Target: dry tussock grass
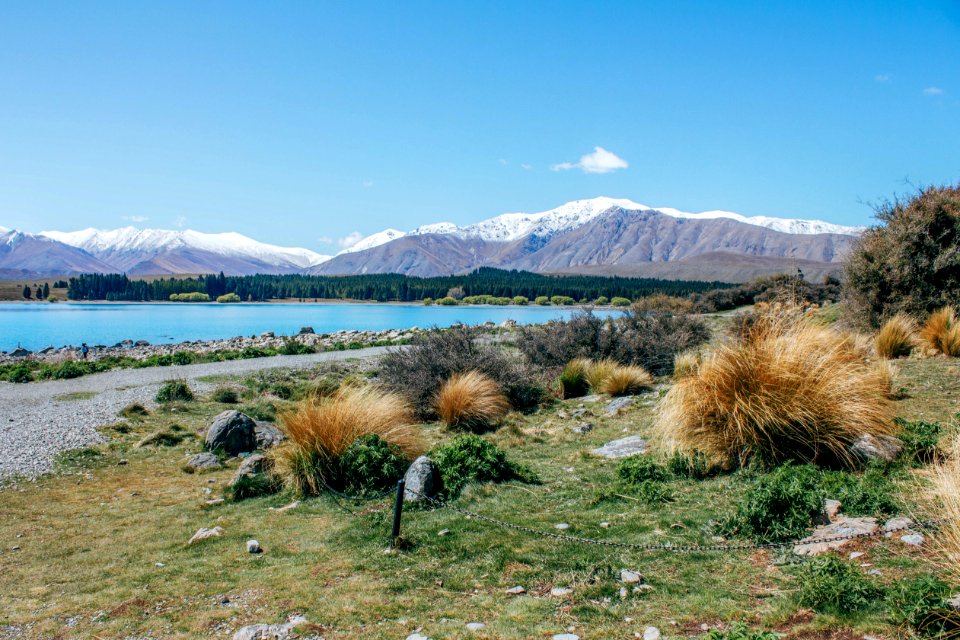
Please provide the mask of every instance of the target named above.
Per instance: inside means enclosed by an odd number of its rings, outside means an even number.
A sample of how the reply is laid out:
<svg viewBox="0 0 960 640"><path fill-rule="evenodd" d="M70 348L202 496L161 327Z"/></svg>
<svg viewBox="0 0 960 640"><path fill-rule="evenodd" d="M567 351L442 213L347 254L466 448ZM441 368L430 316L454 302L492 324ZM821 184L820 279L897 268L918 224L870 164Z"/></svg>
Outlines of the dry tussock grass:
<svg viewBox="0 0 960 640"><path fill-rule="evenodd" d="M792 459L830 464L852 464L849 445L860 436L894 434L894 408L890 398L893 370L868 364L861 339L803 319L782 317L760 318L740 340L720 347L705 359L696 372L678 381L659 406L656 424L657 435L668 447L689 452L702 451L724 466L743 465L753 454L772 461Z"/></svg>
<svg viewBox="0 0 960 640"><path fill-rule="evenodd" d="M955 586L960 586L960 437L955 437L946 458L934 468L933 481L933 490L941 518L942 523L935 536L935 545L945 580Z"/></svg>
<svg viewBox="0 0 960 640"><path fill-rule="evenodd" d="M338 459L357 438L373 433L396 446L408 457L412 458L424 451L419 432L414 426L415 421L413 409L401 396L370 386L347 385L326 398L310 398L300 403L294 408L279 415L279 425L288 440L270 451L274 473L289 487L303 494L316 494L321 492Z"/></svg>
<svg viewBox="0 0 960 640"><path fill-rule="evenodd" d="M447 427L460 430L481 431L496 425L510 411L510 403L497 384L491 378L477 371L471 371L466 373L453 375L441 388L436 399L436 410L442 421Z"/></svg>
<svg viewBox="0 0 960 640"><path fill-rule="evenodd" d="M884 323L875 338L875 346L878 357L892 359L909 356L917 341L916 335L918 330L917 323L909 316L899 312Z"/></svg>
<svg viewBox="0 0 960 640"><path fill-rule="evenodd" d="M587 360L584 377L588 384L594 392L600 393L604 382L620 365L615 361L609 358L598 360Z"/></svg>
<svg viewBox="0 0 960 640"><path fill-rule="evenodd" d="M928 347L950 357L960 357L960 324L958 324L954 307L946 306L931 314L920 331L920 338Z"/></svg>
<svg viewBox="0 0 960 640"><path fill-rule="evenodd" d="M703 358L700 352L689 351L677 354L674 361L674 367L673 376L674 380L679 380L695 373L699 368Z"/></svg>
<svg viewBox="0 0 960 640"><path fill-rule="evenodd" d="M621 396L634 394L650 386L653 381L652 375L642 367L631 365L617 365L602 382L599 391L612 396Z"/></svg>

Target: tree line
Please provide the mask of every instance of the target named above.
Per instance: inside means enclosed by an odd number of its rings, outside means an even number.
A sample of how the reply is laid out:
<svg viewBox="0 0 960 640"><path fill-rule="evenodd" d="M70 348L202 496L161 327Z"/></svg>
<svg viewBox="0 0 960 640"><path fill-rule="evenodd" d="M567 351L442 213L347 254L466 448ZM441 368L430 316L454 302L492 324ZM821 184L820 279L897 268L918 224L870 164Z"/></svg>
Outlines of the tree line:
<svg viewBox="0 0 960 640"><path fill-rule="evenodd" d="M720 282L662 280L658 279L578 275L552 276L514 270L510 271L484 267L466 275L423 278L393 274L377 274L346 276L274 275L227 276L222 273L188 278L160 278L149 281L130 278L124 274L85 274L69 279L68 299L75 300L140 301L166 301L174 294L205 293L213 299L231 292L244 301L264 301L272 299L345 299L412 302L429 298L440 299L454 289L466 296L485 295L510 298L521 295L532 300L540 296L566 296L576 300L620 297L634 299L658 293L674 296L685 296L733 286Z"/></svg>

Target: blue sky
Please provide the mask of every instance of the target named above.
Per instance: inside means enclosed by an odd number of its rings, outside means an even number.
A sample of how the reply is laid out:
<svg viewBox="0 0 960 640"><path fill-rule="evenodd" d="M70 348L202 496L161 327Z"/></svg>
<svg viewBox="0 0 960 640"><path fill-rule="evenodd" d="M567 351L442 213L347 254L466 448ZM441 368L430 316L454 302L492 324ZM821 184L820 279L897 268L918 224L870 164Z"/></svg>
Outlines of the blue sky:
<svg viewBox="0 0 960 640"><path fill-rule="evenodd" d="M127 225L242 232L261 240L331 251L348 235L446 220L464 224L507 211L540 211L577 198L606 195L692 211L726 209L744 214L817 218L859 225L871 221L870 203L920 184L958 181L960 171L960 2L702 2L343 2L7 2L0 5L0 225L34 231ZM610 153L590 162L596 147Z"/></svg>

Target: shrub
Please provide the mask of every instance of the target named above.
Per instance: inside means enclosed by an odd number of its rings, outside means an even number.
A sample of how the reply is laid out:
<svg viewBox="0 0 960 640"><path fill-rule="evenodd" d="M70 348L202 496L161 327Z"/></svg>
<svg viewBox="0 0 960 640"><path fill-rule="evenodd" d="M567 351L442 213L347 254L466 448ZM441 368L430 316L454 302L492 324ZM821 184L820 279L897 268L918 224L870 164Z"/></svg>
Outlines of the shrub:
<svg viewBox="0 0 960 640"><path fill-rule="evenodd" d="M235 404L239 402L239 396L237 392L234 388L226 386L217 386L211 394L211 400L215 402L227 404Z"/></svg>
<svg viewBox="0 0 960 640"><path fill-rule="evenodd" d="M238 294L232 292L221 295L216 298L216 302L224 304L229 303L240 303L241 299Z"/></svg>
<svg viewBox="0 0 960 640"><path fill-rule="evenodd" d="M682 313L691 313L693 310L693 303L690 299L677 297L664 294L653 294L639 299L633 303L633 308L636 313L659 312Z"/></svg>
<svg viewBox="0 0 960 640"><path fill-rule="evenodd" d="M621 297L613 297L610 302L611 305L617 307L626 307L631 304L631 300L627 298Z"/></svg>
<svg viewBox="0 0 960 640"><path fill-rule="evenodd" d="M449 498L455 498L461 492L465 485L471 482L504 482L515 479L523 481L534 480L530 473L510 462L504 452L496 446L480 436L472 434L465 434L455 438L449 443L434 450L430 456L439 469L442 482L442 494Z"/></svg>
<svg viewBox="0 0 960 640"><path fill-rule="evenodd" d="M175 365L188 365L194 362L194 354L188 351L176 351L172 356L172 363Z"/></svg>
<svg viewBox="0 0 960 640"><path fill-rule="evenodd" d="M939 444L943 431L942 427L939 423L922 421L907 421L897 417L896 422L900 428L899 436L903 444L900 457L908 462L929 463L936 459L940 453Z"/></svg>
<svg viewBox="0 0 960 640"><path fill-rule="evenodd" d="M529 299L524 296L519 295L515 296L511 299L512 304L522 306L528 305Z"/></svg>
<svg viewBox="0 0 960 640"><path fill-rule="evenodd" d="M781 634L771 631L752 631L743 623L734 623L727 629L711 629L708 633L701 636L701 640L779 640Z"/></svg>
<svg viewBox="0 0 960 640"><path fill-rule="evenodd" d="M888 598L890 616L893 622L901 626L913 629L918 636L931 638L942 637L956 637L960 630L960 613L946 602L953 594L951 586L937 577L928 575L918 577L908 581L902 580L895 583Z"/></svg>
<svg viewBox="0 0 960 640"><path fill-rule="evenodd" d="M872 468L859 475L841 471L822 471L822 491L825 497L840 500L845 515L856 516L874 516L895 514L901 509L896 497L898 491L890 476L882 469Z"/></svg>
<svg viewBox="0 0 960 640"><path fill-rule="evenodd" d="M571 297L567 296L561 296L552 296L550 299L550 304L558 306L572 305L577 302Z"/></svg>
<svg viewBox="0 0 960 640"><path fill-rule="evenodd" d="M545 296L537 296L534 301L536 305L546 306L550 305L550 301L549 297Z"/></svg>
<svg viewBox="0 0 960 640"><path fill-rule="evenodd" d="M865 609L871 606L881 594L881 590L868 579L857 565L845 561L833 555L827 555L810 560L801 566L797 574L798 590L796 596L797 601L800 606L811 608L818 612L845 615Z"/></svg>
<svg viewBox="0 0 960 640"><path fill-rule="evenodd" d="M517 345L531 364L544 368L559 368L575 358L581 357L597 360L608 358L622 364L637 364L656 376L672 372L674 356L678 353L697 346L709 339L709 330L702 320L693 317L659 313L639 314L631 310L616 318L601 319L588 311L577 312L568 320L550 322L522 327Z"/></svg>
<svg viewBox="0 0 960 640"><path fill-rule="evenodd" d="M624 482L631 485L638 485L645 481L662 482L669 479L668 471L649 457L642 454L628 456L617 464L616 472L619 479Z"/></svg>
<svg viewBox="0 0 960 640"><path fill-rule="evenodd" d="M905 314L901 313L895 315L884 323L875 338L875 344L878 355L882 358L892 359L909 356L916 342L917 325L915 321Z"/></svg>
<svg viewBox="0 0 960 640"><path fill-rule="evenodd" d="M381 359L380 368L381 378L386 386L409 400L423 420L433 419L436 415L435 400L441 386L455 374L477 371L486 375L495 382L506 396L513 408L521 410L536 406L546 396L543 387L533 379L521 364L516 362L498 347L476 341L479 334L477 329L463 326L457 326L446 330L434 330L417 335L406 349L391 351Z"/></svg>
<svg viewBox="0 0 960 640"><path fill-rule="evenodd" d="M291 337L289 338L285 338L283 344L279 349L279 353L283 355L298 355L315 353L317 349L313 346L299 342L297 339Z"/></svg>
<svg viewBox="0 0 960 640"><path fill-rule="evenodd" d="M811 526L815 518L821 514L826 496L823 490L819 470L810 465L796 466L787 464L776 469L771 473L761 476L746 493L735 514L720 523L720 530L726 534L740 534L759 542L779 542L802 537Z"/></svg>
<svg viewBox="0 0 960 640"><path fill-rule="evenodd" d="M728 467L742 465L753 455L770 462L794 460L831 464L853 464L849 446L863 435L884 436L895 432L889 373L865 362L862 351L850 336L805 320L774 321L737 342L722 346L705 359L696 372L678 381L658 406L654 432L670 447L682 451L703 450L714 462Z"/></svg>
<svg viewBox="0 0 960 640"><path fill-rule="evenodd" d="M246 404L239 409L241 412L256 420L268 421L272 422L276 420L277 416L277 409L273 402L261 398L251 404Z"/></svg>
<svg viewBox="0 0 960 640"><path fill-rule="evenodd" d="M579 397L586 395L589 389L589 384L586 379L586 372L591 363L587 358L577 358L568 362L558 377L558 384L561 398L565 399Z"/></svg>
<svg viewBox="0 0 960 640"><path fill-rule="evenodd" d="M56 379L70 379L82 376L88 373L88 369L82 364L78 362L68 360L63 362L53 370L52 377Z"/></svg>
<svg viewBox="0 0 960 640"><path fill-rule="evenodd" d="M600 306L605 306L609 304L609 298L605 296L599 296L594 302L595 305Z"/></svg>
<svg viewBox="0 0 960 640"><path fill-rule="evenodd" d="M845 267L844 292L852 309L863 323L876 326L882 318L901 311L918 318L960 298L960 256L955 249L960 243L960 186L925 187L909 199L895 199L880 206L875 214L881 225L870 228L859 237L849 253Z"/></svg>
<svg viewBox="0 0 960 640"><path fill-rule="evenodd" d="M188 385L185 380L168 380L161 385L155 397L156 403L188 402L194 400L194 394Z"/></svg>
<svg viewBox="0 0 960 640"><path fill-rule="evenodd" d="M447 296L436 300L436 304L444 306L456 306L458 303L457 299Z"/></svg>
<svg viewBox="0 0 960 640"><path fill-rule="evenodd" d="M33 378L30 368L22 364L18 364L9 370L6 377L9 382L16 383L24 383L31 382Z"/></svg>
<svg viewBox="0 0 960 640"><path fill-rule="evenodd" d="M345 491L351 495L366 497L382 494L392 488L405 473L411 461L397 445L389 443L376 433L370 433L354 440L347 448L339 460L339 474Z"/></svg>
<svg viewBox="0 0 960 640"><path fill-rule="evenodd" d="M427 297L422 300L422 304L426 306L429 306L434 304L434 299L430 297Z"/></svg>
<svg viewBox="0 0 960 640"><path fill-rule="evenodd" d="M189 293L178 293L169 295L169 300L175 302L210 302L210 297L208 294L199 292L193 292Z"/></svg>
<svg viewBox="0 0 960 640"><path fill-rule="evenodd" d="M269 456L273 462L274 472L288 487L303 495L317 495L328 485L338 490L363 483L363 478L344 477L343 457L355 441L374 433L391 447L390 451L411 459L422 450L418 433L413 426L414 416L410 406L398 395L381 391L373 387L359 387L347 386L328 398L304 400L291 410L279 414L279 426L287 437L286 441L271 450ZM351 454L354 460L368 460L379 455L367 451ZM363 441L361 445L376 448L370 441Z"/></svg>
<svg viewBox="0 0 960 640"><path fill-rule="evenodd" d="M652 375L643 368L635 365L617 365L602 382L599 391L615 397L634 394L650 387L653 381Z"/></svg>
<svg viewBox="0 0 960 640"><path fill-rule="evenodd" d="M510 406L509 401L494 381L484 374L477 371L462 373L455 374L441 386L436 399L436 411L443 423L449 428L477 432L488 429L496 424L509 412Z"/></svg>
<svg viewBox="0 0 960 640"><path fill-rule="evenodd" d="M960 356L960 325L957 321L954 307L946 306L931 314L920 331L920 339L929 347L946 356L955 357Z"/></svg>

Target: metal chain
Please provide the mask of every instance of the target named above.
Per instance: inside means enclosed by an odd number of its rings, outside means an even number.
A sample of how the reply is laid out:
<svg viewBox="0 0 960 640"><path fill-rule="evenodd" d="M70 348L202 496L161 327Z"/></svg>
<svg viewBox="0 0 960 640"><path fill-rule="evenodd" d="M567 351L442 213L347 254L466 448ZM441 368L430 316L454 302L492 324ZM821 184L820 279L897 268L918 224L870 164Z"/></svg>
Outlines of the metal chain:
<svg viewBox="0 0 960 640"><path fill-rule="evenodd" d="M941 524L941 520L930 520L892 528L878 528L876 531L819 538L779 542L739 544L694 545L652 544L633 543L576 536L545 531L504 521L467 510L408 488L406 490L414 493L439 508L447 508L464 516L494 525L546 538L572 543L578 543L646 551L661 551L681 553L689 553L723 551L747 551L789 547L798 545L817 544L851 540L878 536L913 529L931 529Z"/></svg>

